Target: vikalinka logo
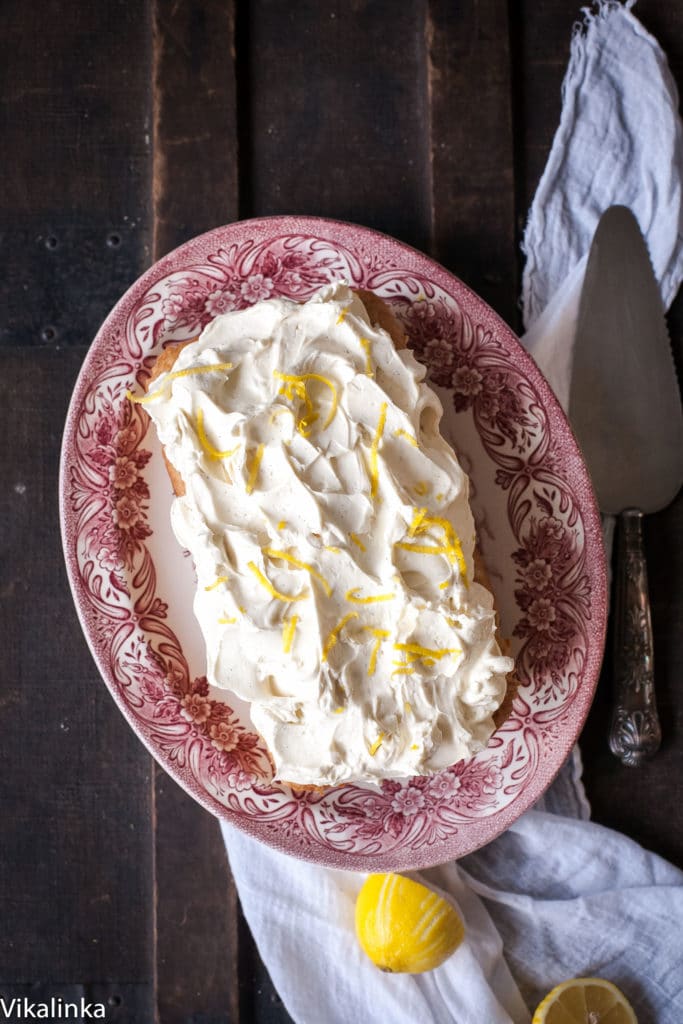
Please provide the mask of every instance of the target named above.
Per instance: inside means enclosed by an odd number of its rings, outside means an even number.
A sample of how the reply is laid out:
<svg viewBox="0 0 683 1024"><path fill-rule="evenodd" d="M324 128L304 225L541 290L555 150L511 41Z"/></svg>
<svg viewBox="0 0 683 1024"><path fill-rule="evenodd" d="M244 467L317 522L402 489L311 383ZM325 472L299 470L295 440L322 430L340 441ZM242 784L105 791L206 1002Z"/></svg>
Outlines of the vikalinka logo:
<svg viewBox="0 0 683 1024"><path fill-rule="evenodd" d="M76 1002L66 1000L61 997L52 997L47 1001L38 1001L34 1002L25 997L21 998L6 999L0 995L0 1011L5 1020L15 1022L35 1020L62 1021L68 1021L105 1020L105 1005L101 1003L91 1003L82 998Z"/></svg>

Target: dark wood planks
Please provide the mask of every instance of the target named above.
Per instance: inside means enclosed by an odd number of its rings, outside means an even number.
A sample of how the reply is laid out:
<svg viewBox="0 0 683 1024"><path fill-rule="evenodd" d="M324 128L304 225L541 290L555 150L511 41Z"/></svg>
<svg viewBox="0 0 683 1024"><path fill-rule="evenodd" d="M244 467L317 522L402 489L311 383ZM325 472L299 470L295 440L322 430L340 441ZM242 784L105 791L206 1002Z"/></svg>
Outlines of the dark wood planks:
<svg viewBox="0 0 683 1024"><path fill-rule="evenodd" d="M433 255L474 289L512 326L517 328L518 256L515 234L514 154L513 145L510 40L506 7L495 0L471 0L456 5L445 0L431 0L428 6L427 43L429 50L430 107L429 113L432 178Z"/></svg>
<svg viewBox="0 0 683 1024"><path fill-rule="evenodd" d="M243 8L239 39L244 91L248 98L241 135L245 165L240 209L242 214L306 213L352 221L383 230L424 249L429 247L431 231L429 199L428 124L425 37L425 6L423 2L370 3L360 0L349 3L306 0L291 5L274 0L255 0Z"/></svg>
<svg viewBox="0 0 683 1024"><path fill-rule="evenodd" d="M3 186L0 192L0 258L3 264L3 285L0 312L0 342L27 345L46 343L84 344L148 259L147 200L151 138L148 97L149 19L147 7L115 0L89 5L47 1L39 8L13 3L4 4L0 13L0 37L3 43L3 59L0 63L0 136L3 140Z"/></svg>
<svg viewBox="0 0 683 1024"><path fill-rule="evenodd" d="M154 62L153 69L154 164L153 181L153 256L156 260L186 239L237 217L237 152L236 95L233 4L222 0L186 0L180 3L157 0L153 5ZM160 1024L181 1024L197 1020L205 1024L234 1024L241 1019L239 962L245 951L240 945L240 912L218 823L157 767L155 775L156 819L155 847L156 869L157 1001Z"/></svg>
<svg viewBox="0 0 683 1024"><path fill-rule="evenodd" d="M104 688L85 643L69 594L63 562L56 505L57 471L62 428L71 389L85 353L84 347L61 349L12 347L0 350L0 432L13 443L3 445L3 487L0 493L1 548L0 607L3 640L0 700L3 739L0 790L3 824L0 864L0 995L64 994L67 986L77 986L92 998L96 990L117 1014L110 1019L122 1022L152 1021L154 1012L152 903L153 879L150 761Z"/></svg>
<svg viewBox="0 0 683 1024"><path fill-rule="evenodd" d="M150 760L109 697L87 649L70 596L62 557L57 507L59 447L69 397L86 348L108 309L143 268L149 253L147 198L150 182L147 68L151 43L147 13L115 0L88 7L50 1L39 8L7 3L0 14L0 36L4 44L0 111L4 164L0 203L2 278L0 292L0 420L3 438L0 507L0 634L3 638L0 701L3 733L0 790L3 824L0 864L0 993L8 997L80 994L106 1002L110 1020L131 1023L154 1019L152 803Z"/></svg>
<svg viewBox="0 0 683 1024"><path fill-rule="evenodd" d="M663 731L662 749L651 763L638 769L623 767L609 752L606 739L611 701L611 631L601 680L581 741L585 767L584 779L595 820L620 830L683 867L683 809L671 796L671 781L683 775L683 692L680 686L681 642L683 611L680 594L683 571L680 542L683 531L683 497L679 497L670 508L647 519L645 529L655 643L656 686ZM543 169L560 116L561 104L560 90L569 55L570 32L578 14L560 0L542 4L520 3L513 28L518 44L516 50L519 91L517 95L521 141L519 195L521 212L527 209ZM683 12L675 5L666 5L653 0L641 0L634 12L671 56L671 65L680 89L683 82ZM679 297L669 316L672 345L679 368L683 365L683 302Z"/></svg>
<svg viewBox="0 0 683 1024"><path fill-rule="evenodd" d="M153 0L154 63L153 68L154 171L153 178L154 229L153 247L155 260L188 238L237 218L238 184L234 18L234 3L229 0Z"/></svg>

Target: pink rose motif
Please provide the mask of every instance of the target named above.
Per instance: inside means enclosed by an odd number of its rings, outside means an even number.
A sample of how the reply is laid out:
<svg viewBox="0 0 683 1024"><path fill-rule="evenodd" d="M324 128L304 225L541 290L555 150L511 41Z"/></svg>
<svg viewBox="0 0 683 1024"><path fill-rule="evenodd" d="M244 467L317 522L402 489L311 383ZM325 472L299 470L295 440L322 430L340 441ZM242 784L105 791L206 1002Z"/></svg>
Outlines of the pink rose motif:
<svg viewBox="0 0 683 1024"><path fill-rule="evenodd" d="M103 569L109 572L113 572L119 568L120 562L120 558L117 552L105 547L103 547L99 552L97 556L98 562Z"/></svg>
<svg viewBox="0 0 683 1024"><path fill-rule="evenodd" d="M207 721L211 713L211 704L210 700L198 693L191 693L185 695L181 700L181 716L190 722L201 724Z"/></svg>
<svg viewBox="0 0 683 1024"><path fill-rule="evenodd" d="M433 366L442 375L444 371L448 371L452 367L454 360L454 350L453 345L446 340L440 337L433 337L427 343L424 349L424 358L428 365Z"/></svg>
<svg viewBox="0 0 683 1024"><path fill-rule="evenodd" d="M454 372L452 380L453 387L456 392L463 395L471 397L477 396L482 390L482 376L476 368L465 365L460 365Z"/></svg>
<svg viewBox="0 0 683 1024"><path fill-rule="evenodd" d="M213 317L232 311L235 307L236 294L230 289L221 290L219 289L210 293L206 299L205 304L205 309L208 314Z"/></svg>
<svg viewBox="0 0 683 1024"><path fill-rule="evenodd" d="M551 580L552 576L552 566L544 559L536 558L525 569L523 575L528 586L535 590L543 590Z"/></svg>
<svg viewBox="0 0 683 1024"><path fill-rule="evenodd" d="M569 659L567 645L560 643L555 643L550 648L548 652L546 662L547 666L555 676L559 676ZM558 677L558 682L561 683L560 692L563 692L570 685L566 679L560 680Z"/></svg>
<svg viewBox="0 0 683 1024"><path fill-rule="evenodd" d="M132 529L141 520L142 516L139 507L129 492L125 492L123 496L118 499L112 511L112 517L113 521L120 529L127 530Z"/></svg>
<svg viewBox="0 0 683 1024"><path fill-rule="evenodd" d="M175 293L168 296L162 303L162 311L167 320L172 321L176 319L183 312L184 300L183 295Z"/></svg>
<svg viewBox="0 0 683 1024"><path fill-rule="evenodd" d="M137 467L135 463L126 456L118 456L109 468L109 479L115 489L127 489L132 487L135 483L137 479Z"/></svg>
<svg viewBox="0 0 683 1024"><path fill-rule="evenodd" d="M546 598L537 598L531 603L528 613L528 617L530 624L540 631L545 631L550 629L551 625L556 619L556 611L550 599Z"/></svg>
<svg viewBox="0 0 683 1024"><path fill-rule="evenodd" d="M247 281L243 282L241 286L241 293L246 301L253 303L266 299L270 296L273 290L273 282L271 278L267 277L260 273L250 275Z"/></svg>
<svg viewBox="0 0 683 1024"><path fill-rule="evenodd" d="M420 321L431 328L438 322L439 318L437 309L433 303L424 299L414 304L411 311L413 317L416 321Z"/></svg>
<svg viewBox="0 0 683 1024"><path fill-rule="evenodd" d="M211 725L209 731L212 745L219 751L229 752L237 748L239 744L239 735L237 729L229 721L220 721Z"/></svg>
<svg viewBox="0 0 683 1024"><path fill-rule="evenodd" d="M458 776L450 772L442 772L429 780L428 787L428 791L432 796L441 801L445 801L455 797L461 788L461 781Z"/></svg>
<svg viewBox="0 0 683 1024"><path fill-rule="evenodd" d="M503 781L503 774L500 768L495 764L489 764L482 779L482 792L488 795L494 795L496 791L502 787Z"/></svg>
<svg viewBox="0 0 683 1024"><path fill-rule="evenodd" d="M181 697L184 691L185 681L185 677L182 671L176 668L172 668L164 674L164 684L170 693L177 697Z"/></svg>
<svg viewBox="0 0 683 1024"><path fill-rule="evenodd" d="M283 275L284 280L291 291L298 291L303 287L304 283L301 275L297 272L288 272Z"/></svg>
<svg viewBox="0 0 683 1024"><path fill-rule="evenodd" d="M242 791L249 789L256 784L257 780L255 775L240 768L228 776L228 782L235 790Z"/></svg>
<svg viewBox="0 0 683 1024"><path fill-rule="evenodd" d="M479 410L484 419L494 420L500 410L499 396L497 392L485 390L479 400Z"/></svg>
<svg viewBox="0 0 683 1024"><path fill-rule="evenodd" d="M407 817L411 817L418 813L425 805L425 796L420 790L409 785L408 787L399 791L394 797L391 803L391 807L395 814Z"/></svg>
<svg viewBox="0 0 683 1024"><path fill-rule="evenodd" d="M562 540L564 537L564 528L562 522L555 518L549 516L540 520L539 525L539 531L549 539Z"/></svg>
<svg viewBox="0 0 683 1024"><path fill-rule="evenodd" d="M542 664L546 663L553 646L549 638L545 635L541 633L536 633L529 642L529 653L535 662Z"/></svg>
<svg viewBox="0 0 683 1024"><path fill-rule="evenodd" d="M123 454L127 454L133 450L137 442L136 428L132 424L118 431L115 444L116 451Z"/></svg>

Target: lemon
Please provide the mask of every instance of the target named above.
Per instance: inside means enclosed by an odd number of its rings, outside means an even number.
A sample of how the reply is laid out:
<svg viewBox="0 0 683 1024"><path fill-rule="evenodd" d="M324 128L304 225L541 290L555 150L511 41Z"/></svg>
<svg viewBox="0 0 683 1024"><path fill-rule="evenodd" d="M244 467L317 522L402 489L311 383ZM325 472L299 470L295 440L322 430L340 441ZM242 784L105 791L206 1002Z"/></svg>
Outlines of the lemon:
<svg viewBox="0 0 683 1024"><path fill-rule="evenodd" d="M612 982L599 978L577 978L565 982L555 987L540 1003L533 1017L532 1024L604 1024L638 1024L635 1013L623 994Z"/></svg>
<svg viewBox="0 0 683 1024"><path fill-rule="evenodd" d="M463 940L464 926L457 912L447 901L423 885L399 874L370 874L359 892L356 904L356 931L361 947L376 966L387 972L420 973L438 967L453 953Z"/></svg>

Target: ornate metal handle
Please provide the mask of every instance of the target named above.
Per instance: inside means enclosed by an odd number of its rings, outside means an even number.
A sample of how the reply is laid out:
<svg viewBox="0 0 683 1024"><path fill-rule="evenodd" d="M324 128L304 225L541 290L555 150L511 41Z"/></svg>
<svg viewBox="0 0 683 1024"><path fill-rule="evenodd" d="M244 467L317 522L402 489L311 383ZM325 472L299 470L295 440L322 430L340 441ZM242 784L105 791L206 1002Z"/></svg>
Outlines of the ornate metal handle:
<svg viewBox="0 0 683 1024"><path fill-rule="evenodd" d="M642 512L632 509L624 512L619 516L614 617L614 649L615 699L610 726L609 741L610 749L625 765L636 766L656 753L661 743L661 731L657 712L654 688L653 645L646 565L642 539Z"/></svg>

